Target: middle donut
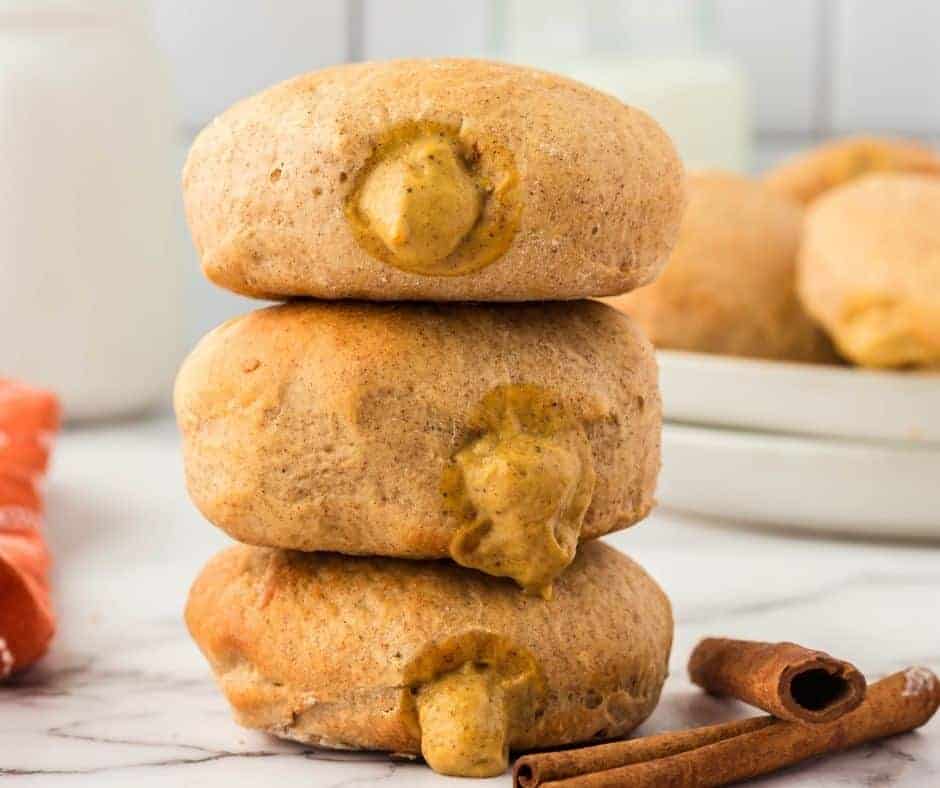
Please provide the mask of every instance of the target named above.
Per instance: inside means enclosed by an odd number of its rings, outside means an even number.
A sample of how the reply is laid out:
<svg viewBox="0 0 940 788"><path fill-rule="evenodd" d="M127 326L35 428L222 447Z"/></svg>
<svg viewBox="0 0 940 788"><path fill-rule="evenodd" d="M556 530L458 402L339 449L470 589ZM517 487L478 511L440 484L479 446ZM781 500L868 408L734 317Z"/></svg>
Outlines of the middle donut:
<svg viewBox="0 0 940 788"><path fill-rule="evenodd" d="M222 325L204 338L180 370L175 395L190 495L205 516L235 538L250 544L292 549L417 558L446 558L493 575L510 577L529 591L549 595L552 581L572 562L579 542L634 524L650 511L660 460L661 407L652 348L630 319L604 304L582 301L550 304L476 305L295 303L260 310Z"/></svg>

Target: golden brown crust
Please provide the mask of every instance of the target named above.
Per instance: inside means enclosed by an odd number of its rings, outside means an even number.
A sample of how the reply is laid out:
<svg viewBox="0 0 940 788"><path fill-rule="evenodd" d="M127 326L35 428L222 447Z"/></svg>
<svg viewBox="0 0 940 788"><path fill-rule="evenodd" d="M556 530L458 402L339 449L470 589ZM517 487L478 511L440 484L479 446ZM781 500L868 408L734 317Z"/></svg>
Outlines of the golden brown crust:
<svg viewBox="0 0 940 788"><path fill-rule="evenodd" d="M235 105L206 128L195 142L184 170L183 185L188 218L205 273L215 283L246 295L277 298L297 295L378 300L503 300L566 299L624 292L650 281L659 271L673 245L683 204L683 170L669 138L648 115L576 82L541 72L487 61L448 59L346 65L298 77ZM398 269L365 252L347 220L347 199L359 183L358 175L389 131L415 123L457 129L462 145L487 157L490 150L506 150L514 163L522 214L507 251L492 263L461 276L427 276Z"/></svg>
<svg viewBox="0 0 940 788"><path fill-rule="evenodd" d="M829 193L815 203L808 214L799 267L799 289L804 305L828 330L843 354L855 363L873 367L934 366L940 363L940 178L905 174L879 174L868 176Z"/></svg>
<svg viewBox="0 0 940 788"><path fill-rule="evenodd" d="M835 140L793 157L765 173L764 182L769 188L801 203L808 204L829 190L858 177L875 172L907 172L940 175L940 157L930 148L909 140L868 136L857 136Z"/></svg>
<svg viewBox="0 0 940 788"><path fill-rule="evenodd" d="M744 177L722 172L701 172L689 177L689 204L683 220L677 245L664 271L656 282L635 292L608 301L635 318L657 347L749 357L812 362L832 362L837 359L825 334L804 311L796 295L796 259L801 234L802 210L797 204Z"/></svg>
<svg viewBox="0 0 940 788"><path fill-rule="evenodd" d="M193 585L186 611L187 626L209 661L241 724L318 745L419 753L420 737L409 689L415 686L413 668L430 646L470 638L495 636L534 656L546 683L539 717L532 726L513 734L513 750L624 735L647 717L656 704L666 673L672 634L671 608L660 588L637 564L608 546L596 542L583 546L576 561L558 581L552 602L520 594L510 583L447 563L285 552L239 545L213 558Z"/></svg>
<svg viewBox="0 0 940 788"><path fill-rule="evenodd" d="M650 511L659 466L661 407L651 346L629 319L601 303L583 302L511 305L398 305L355 303L296 303L260 310L222 325L203 339L184 364L177 379L175 405L182 434L189 494L206 517L240 541L274 547L421 558L446 557L461 520L447 511L442 494L443 473L458 451L475 439L480 402L500 386L526 384L557 394L559 404L588 439L595 478L580 537L591 538L635 523Z"/></svg>

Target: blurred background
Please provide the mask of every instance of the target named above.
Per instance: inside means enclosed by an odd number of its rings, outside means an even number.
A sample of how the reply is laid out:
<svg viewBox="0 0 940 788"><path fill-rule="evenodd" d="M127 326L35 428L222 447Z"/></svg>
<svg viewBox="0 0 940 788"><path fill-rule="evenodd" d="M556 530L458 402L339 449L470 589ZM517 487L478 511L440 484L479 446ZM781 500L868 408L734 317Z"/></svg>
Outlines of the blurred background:
<svg viewBox="0 0 940 788"><path fill-rule="evenodd" d="M578 3L549 0L396 0L243 0L233 3L205 0L3 0L0 4L0 56L4 61L0 98L0 185L6 217L0 225L0 357L5 373L52 386L64 395L69 415L94 419L168 405L169 382L184 350L223 319L246 311L253 305L204 281L188 238L179 202L178 175L187 148L200 128L235 100L297 73L344 61L410 56L483 55L530 63L570 74L650 110L672 133L689 167L717 166L754 172L821 138L860 130L895 133L930 140L940 133L939 3L924 0L864 2L860 0L594 0ZM48 312L40 322L30 319L37 308Z"/></svg>

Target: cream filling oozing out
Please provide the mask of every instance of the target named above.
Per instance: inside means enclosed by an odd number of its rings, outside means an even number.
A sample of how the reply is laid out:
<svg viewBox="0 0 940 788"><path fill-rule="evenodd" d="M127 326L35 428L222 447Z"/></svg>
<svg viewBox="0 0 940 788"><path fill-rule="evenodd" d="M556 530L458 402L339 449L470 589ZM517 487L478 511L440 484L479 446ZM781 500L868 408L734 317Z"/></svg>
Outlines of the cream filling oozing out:
<svg viewBox="0 0 940 788"><path fill-rule="evenodd" d="M359 209L394 258L412 268L422 268L450 255L474 226L481 211L481 197L476 186L463 167L451 145L437 137L415 140L395 157L378 163L363 185L359 198Z"/></svg>
<svg viewBox="0 0 940 788"><path fill-rule="evenodd" d="M552 582L574 558L584 516L593 495L595 480L591 448L583 429L564 409L559 398L536 386L510 386L498 388L484 399L473 420L482 424L481 433L457 453L441 487L451 509L464 521L451 542L451 555L457 562L491 574L510 577L528 591L549 597Z"/></svg>
<svg viewBox="0 0 940 788"><path fill-rule="evenodd" d="M420 689L416 700L421 736L422 755L434 770L443 774L474 777L487 777L502 774L508 766L509 726L505 694L498 674L487 667L466 662L462 667L435 680Z"/></svg>
<svg viewBox="0 0 940 788"><path fill-rule="evenodd" d="M519 226L522 209L522 195L512 153L495 140L478 137L467 126L451 126L429 121L410 121L390 128L376 140L372 153L356 175L345 202L345 214L351 230L359 245L370 255L398 269L423 276L465 276L492 264L508 250Z"/></svg>
<svg viewBox="0 0 940 788"><path fill-rule="evenodd" d="M487 777L503 773L507 769L509 749L514 740L531 729L544 705L546 693L545 679L539 664L532 654L501 635L481 630L472 630L448 639L432 643L411 665L408 672L422 755L435 771L456 776Z"/></svg>
<svg viewBox="0 0 940 788"><path fill-rule="evenodd" d="M836 343L847 357L858 363L875 367L928 366L940 362L940 341L931 343L914 308L902 301L873 296L856 298L843 309L842 323L836 326L835 337Z"/></svg>

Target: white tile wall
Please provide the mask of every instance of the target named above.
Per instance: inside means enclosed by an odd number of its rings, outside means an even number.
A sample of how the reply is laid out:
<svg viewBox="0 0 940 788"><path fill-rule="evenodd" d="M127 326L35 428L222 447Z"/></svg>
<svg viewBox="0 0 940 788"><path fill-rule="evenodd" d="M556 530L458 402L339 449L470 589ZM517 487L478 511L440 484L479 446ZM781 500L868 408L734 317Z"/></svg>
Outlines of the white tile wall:
<svg viewBox="0 0 940 788"><path fill-rule="evenodd" d="M820 40L820 14L817 0L790 0L783 2L744 0L715 0L715 35L718 45L734 54L742 63L750 77L756 124L759 130L803 134L811 132L816 122Z"/></svg>
<svg viewBox="0 0 940 788"><path fill-rule="evenodd" d="M793 135L862 128L937 133L940 125L940 1L931 0L712 0L717 43L741 59L751 78L757 126L760 131ZM405 56L472 55L486 51L490 4L484 0L241 0L152 0L156 33L169 58L190 128L199 126L232 101L290 75L355 56L375 59Z"/></svg>
<svg viewBox="0 0 940 788"><path fill-rule="evenodd" d="M198 128L234 101L295 74L344 61L347 54L347 6L345 0L236 0L230 3L219 0L151 0L155 34L167 56L183 107L188 128Z"/></svg>
<svg viewBox="0 0 940 788"><path fill-rule="evenodd" d="M874 2L859 0L834 0L832 115L832 123L835 130L867 129L935 133L940 131L940 3L935 0L878 0Z"/></svg>
<svg viewBox="0 0 940 788"><path fill-rule="evenodd" d="M403 57L480 56L484 53L487 41L488 4L483 0L401 0L363 0L362 41L364 59L379 59Z"/></svg>

